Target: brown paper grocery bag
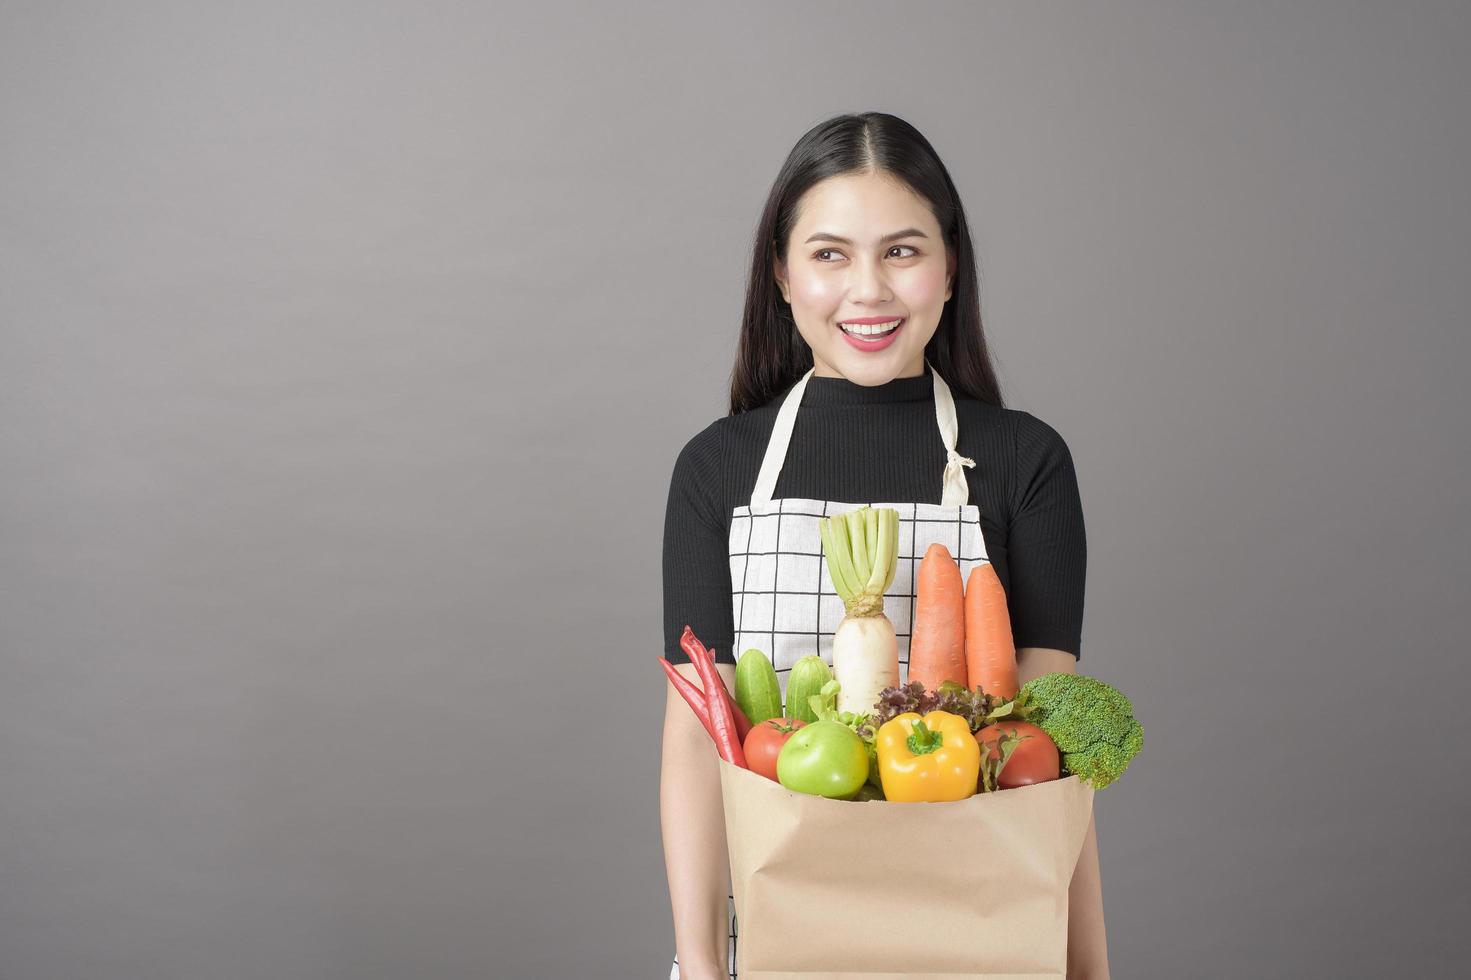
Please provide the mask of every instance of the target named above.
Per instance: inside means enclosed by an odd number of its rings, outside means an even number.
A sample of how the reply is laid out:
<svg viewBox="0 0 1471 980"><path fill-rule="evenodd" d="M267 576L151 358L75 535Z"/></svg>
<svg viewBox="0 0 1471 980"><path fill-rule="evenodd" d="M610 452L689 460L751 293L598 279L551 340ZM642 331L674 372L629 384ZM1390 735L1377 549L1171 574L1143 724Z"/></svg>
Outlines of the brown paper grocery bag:
<svg viewBox="0 0 1471 980"><path fill-rule="evenodd" d="M1068 887L1091 818L1093 791L1074 776L947 803L847 802L796 793L758 774L719 760L738 934L737 971L742 980L953 980L1065 977Z"/></svg>

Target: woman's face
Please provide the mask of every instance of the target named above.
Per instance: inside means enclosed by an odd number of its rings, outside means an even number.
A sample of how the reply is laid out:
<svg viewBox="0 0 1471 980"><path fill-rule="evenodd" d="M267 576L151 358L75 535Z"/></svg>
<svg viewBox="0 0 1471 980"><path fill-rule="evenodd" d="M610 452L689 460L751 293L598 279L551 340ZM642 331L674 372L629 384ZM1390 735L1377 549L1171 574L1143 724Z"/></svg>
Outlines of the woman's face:
<svg viewBox="0 0 1471 980"><path fill-rule="evenodd" d="M945 302L950 298L955 264L946 251L938 223L923 199L891 176L870 173L829 178L810 188L797 204L797 220L787 244L787 263L777 260L774 273L800 334L813 351L816 376L845 378L863 386L879 385L898 378L923 375L925 348L937 327ZM852 331L841 325L854 321L883 321L878 326L858 325Z"/></svg>

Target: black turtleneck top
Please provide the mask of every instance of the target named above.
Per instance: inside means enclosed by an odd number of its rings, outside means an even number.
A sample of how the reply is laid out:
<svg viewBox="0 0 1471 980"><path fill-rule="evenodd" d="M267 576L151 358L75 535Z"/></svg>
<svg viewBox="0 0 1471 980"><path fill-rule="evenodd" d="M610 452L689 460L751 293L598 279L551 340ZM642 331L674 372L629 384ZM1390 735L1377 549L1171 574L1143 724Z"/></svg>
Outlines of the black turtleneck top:
<svg viewBox="0 0 1471 980"><path fill-rule="evenodd" d="M965 469L970 503L978 506L987 555L1005 588L1015 646L1060 649L1079 657L1086 563L1085 529L1075 471L1067 444L1053 428L1025 411L995 408L953 391L958 423L957 451L977 463ZM843 378L810 377L798 412L790 446L772 498L939 503L946 456L937 425L930 368L922 375L867 388ZM748 504L783 395L760 408L716 420L689 440L677 457L670 482L663 541L664 655L672 663L688 663L678 641L687 623L721 662L734 663L734 632L728 540L733 508Z"/></svg>

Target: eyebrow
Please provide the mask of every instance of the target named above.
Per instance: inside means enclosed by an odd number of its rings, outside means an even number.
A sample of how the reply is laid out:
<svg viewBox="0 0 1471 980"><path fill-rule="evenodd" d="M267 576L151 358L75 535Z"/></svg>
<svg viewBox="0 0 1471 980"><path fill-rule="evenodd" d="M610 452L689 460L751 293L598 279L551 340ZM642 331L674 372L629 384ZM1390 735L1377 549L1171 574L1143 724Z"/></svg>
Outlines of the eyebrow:
<svg viewBox="0 0 1471 980"><path fill-rule="evenodd" d="M923 232L916 228L907 228L889 234L880 239L880 244L904 238L911 237L928 238ZM823 232L818 232L809 237L804 244L810 243L820 240L832 241L850 246L854 244L851 240L834 234Z"/></svg>

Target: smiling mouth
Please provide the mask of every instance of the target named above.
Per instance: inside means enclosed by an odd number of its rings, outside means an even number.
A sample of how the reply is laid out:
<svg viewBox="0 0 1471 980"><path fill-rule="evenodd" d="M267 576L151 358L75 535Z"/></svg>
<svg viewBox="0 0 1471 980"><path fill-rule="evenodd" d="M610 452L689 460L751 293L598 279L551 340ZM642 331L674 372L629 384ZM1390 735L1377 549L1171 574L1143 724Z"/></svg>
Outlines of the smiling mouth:
<svg viewBox="0 0 1471 980"><path fill-rule="evenodd" d="M884 322L876 323L849 323L843 322L838 324L839 328L847 335L865 340L876 340L892 334L904 322L902 317Z"/></svg>

